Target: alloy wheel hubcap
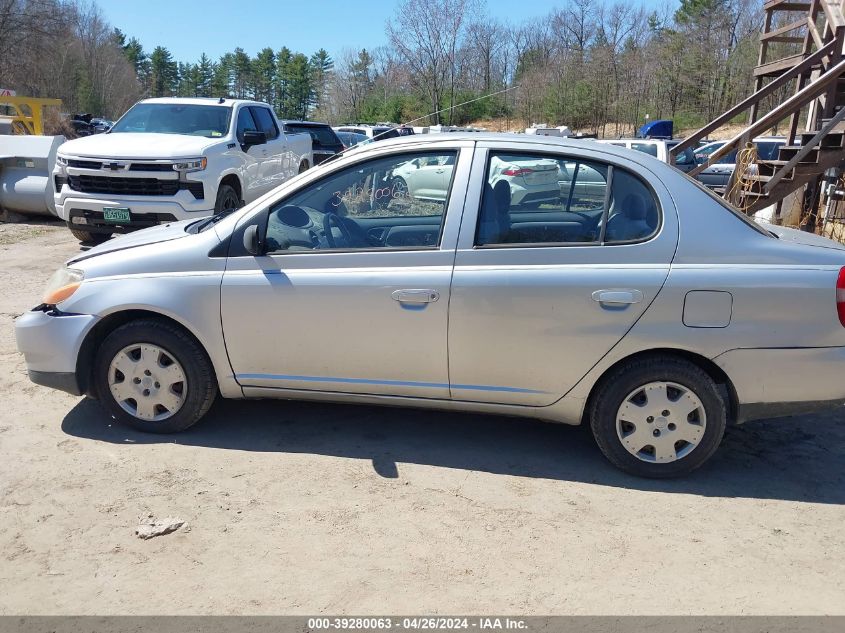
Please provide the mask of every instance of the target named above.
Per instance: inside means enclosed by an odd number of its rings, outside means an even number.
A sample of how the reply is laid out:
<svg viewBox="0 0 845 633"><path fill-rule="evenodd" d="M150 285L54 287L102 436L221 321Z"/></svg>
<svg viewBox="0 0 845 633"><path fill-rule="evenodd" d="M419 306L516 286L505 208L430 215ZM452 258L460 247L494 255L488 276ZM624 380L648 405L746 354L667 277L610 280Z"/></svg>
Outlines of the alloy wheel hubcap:
<svg viewBox="0 0 845 633"><path fill-rule="evenodd" d="M160 347L146 343L138 343L126 347L116 354L109 366L108 381L110 391L115 400L124 411L139 419L147 421L162 421L175 415L184 403L187 392L187 383L185 373L182 367L172 354Z"/></svg>
<svg viewBox="0 0 845 633"><path fill-rule="evenodd" d="M643 461L653 463L670 463L686 457L700 442L706 429L706 414L701 400L688 388L676 383L657 381L638 387L624 399L617 412L616 427L618 438L628 452Z"/></svg>

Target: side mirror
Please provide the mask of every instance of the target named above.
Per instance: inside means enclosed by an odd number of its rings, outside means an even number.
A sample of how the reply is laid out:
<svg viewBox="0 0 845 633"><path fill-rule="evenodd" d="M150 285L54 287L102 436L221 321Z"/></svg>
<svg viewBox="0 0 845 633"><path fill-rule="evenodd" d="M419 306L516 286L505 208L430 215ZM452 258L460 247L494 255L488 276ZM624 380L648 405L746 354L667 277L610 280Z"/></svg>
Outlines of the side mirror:
<svg viewBox="0 0 845 633"><path fill-rule="evenodd" d="M243 146L253 146L266 144L267 140L266 135L263 131L249 130L245 130L243 137Z"/></svg>
<svg viewBox="0 0 845 633"><path fill-rule="evenodd" d="M253 224L245 229L243 236L243 244L246 251L254 256L263 255L263 246L260 234L259 233L259 227L257 224Z"/></svg>

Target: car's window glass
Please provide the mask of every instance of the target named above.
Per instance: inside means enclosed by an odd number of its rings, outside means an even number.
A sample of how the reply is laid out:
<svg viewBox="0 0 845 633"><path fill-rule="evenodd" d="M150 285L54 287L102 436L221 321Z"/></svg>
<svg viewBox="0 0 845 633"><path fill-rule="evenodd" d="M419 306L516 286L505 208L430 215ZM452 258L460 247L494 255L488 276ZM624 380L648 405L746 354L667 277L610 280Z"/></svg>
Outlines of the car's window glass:
<svg viewBox="0 0 845 633"><path fill-rule="evenodd" d="M779 149L783 143L768 141L759 141L755 143L757 150L759 160L774 160L778 159Z"/></svg>
<svg viewBox="0 0 845 633"><path fill-rule="evenodd" d="M691 165L696 163L694 151L690 148L686 148L677 155L675 159L675 164L680 165Z"/></svg>
<svg viewBox="0 0 845 633"><path fill-rule="evenodd" d="M272 140L278 138L279 132L272 115L269 109L261 107L252 107L251 109L254 119L258 126L259 130L264 132L268 140Z"/></svg>
<svg viewBox="0 0 845 633"><path fill-rule="evenodd" d="M658 153L658 149L656 144L652 143L639 143L635 142L631 144L631 148L638 151L649 154L657 158Z"/></svg>
<svg viewBox="0 0 845 633"><path fill-rule="evenodd" d="M244 132L249 131L257 131L258 129L249 108L243 106L238 113L236 133L239 141L243 143L244 137Z"/></svg>
<svg viewBox="0 0 845 633"><path fill-rule="evenodd" d="M614 168L611 181L611 192L604 239L606 244L643 240L653 235L659 227L659 214L657 204L653 194L641 180L622 168Z"/></svg>
<svg viewBox="0 0 845 633"><path fill-rule="evenodd" d="M373 131L373 137L377 140L383 140L391 138L398 138L400 135L396 129L392 128L374 128Z"/></svg>
<svg viewBox="0 0 845 633"><path fill-rule="evenodd" d="M341 144L340 140L333 130L329 126L288 124L287 130L292 133L307 133L311 136L314 147L335 147Z"/></svg>
<svg viewBox="0 0 845 633"><path fill-rule="evenodd" d="M134 106L112 127L111 132L182 134L214 138L224 136L228 131L232 108L223 106L188 105L153 103L139 103Z"/></svg>
<svg viewBox="0 0 845 633"><path fill-rule="evenodd" d="M271 208L266 235L268 253L275 253L330 250L436 247L439 243L445 210L447 206L457 152L452 149L433 152L415 152L368 160L329 175Z"/></svg>
<svg viewBox="0 0 845 633"><path fill-rule="evenodd" d="M644 183L624 169L612 168L605 163L575 158L559 158L543 155L494 153L490 157L476 233L476 246L505 244L522 245L598 243L604 233L605 244L646 239L655 233L659 225L658 205L651 191Z"/></svg>
<svg viewBox="0 0 845 633"><path fill-rule="evenodd" d="M476 245L513 244L574 243L595 242L599 239L607 188L608 166L601 163L570 158L560 159L545 155L494 153L490 157L476 236Z"/></svg>

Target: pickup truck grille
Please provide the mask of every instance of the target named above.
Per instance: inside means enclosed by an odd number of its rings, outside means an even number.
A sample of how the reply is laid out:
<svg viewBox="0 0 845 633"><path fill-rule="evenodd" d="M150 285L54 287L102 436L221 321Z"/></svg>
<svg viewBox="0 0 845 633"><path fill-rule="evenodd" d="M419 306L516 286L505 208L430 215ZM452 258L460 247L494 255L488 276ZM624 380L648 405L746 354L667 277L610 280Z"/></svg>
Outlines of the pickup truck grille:
<svg viewBox="0 0 845 633"><path fill-rule="evenodd" d="M128 178L86 175L69 175L68 180L69 187L73 190L85 193L95 193L123 195L173 196L180 190L180 183L176 180L161 180L153 178Z"/></svg>

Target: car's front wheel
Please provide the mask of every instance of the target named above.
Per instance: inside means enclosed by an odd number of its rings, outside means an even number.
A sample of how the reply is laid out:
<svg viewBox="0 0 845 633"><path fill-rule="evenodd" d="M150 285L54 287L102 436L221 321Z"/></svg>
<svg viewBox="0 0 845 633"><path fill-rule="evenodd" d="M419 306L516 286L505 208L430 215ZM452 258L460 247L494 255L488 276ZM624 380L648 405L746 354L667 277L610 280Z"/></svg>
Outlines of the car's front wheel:
<svg viewBox="0 0 845 633"><path fill-rule="evenodd" d="M216 395L216 385L212 366L205 352L196 340L178 327L169 323L153 319L141 319L122 325L109 334L99 348L95 360L93 380L97 396L110 415L121 422L146 432L165 433L180 431L192 426L207 412Z"/></svg>
<svg viewBox="0 0 845 633"><path fill-rule="evenodd" d="M698 366L683 359L667 356L636 359L624 364L603 379L592 399L590 416L593 434L600 449L612 463L626 472L642 477L665 478L685 475L699 467L709 459L718 447L725 430L727 414L725 403L714 380Z"/></svg>
<svg viewBox="0 0 845 633"><path fill-rule="evenodd" d="M217 193L214 210L215 215L231 209L237 209L241 207L242 203L240 197L235 189L230 185L226 184L222 184L219 188Z"/></svg>

